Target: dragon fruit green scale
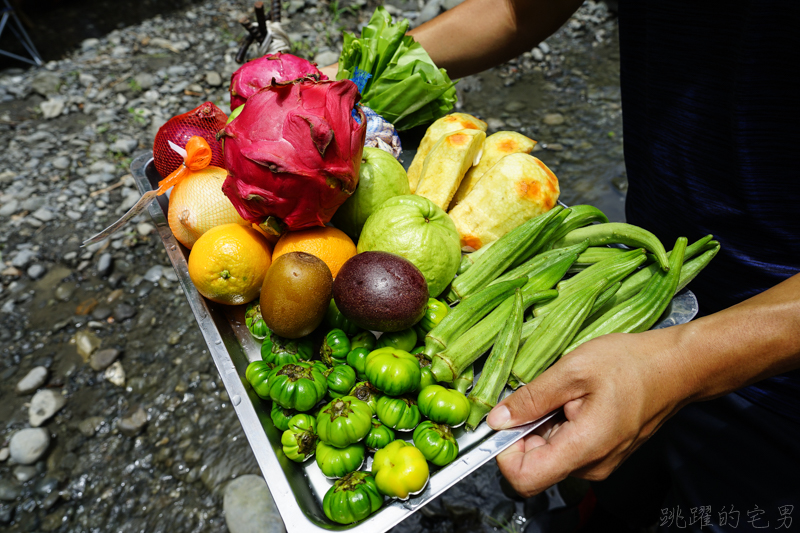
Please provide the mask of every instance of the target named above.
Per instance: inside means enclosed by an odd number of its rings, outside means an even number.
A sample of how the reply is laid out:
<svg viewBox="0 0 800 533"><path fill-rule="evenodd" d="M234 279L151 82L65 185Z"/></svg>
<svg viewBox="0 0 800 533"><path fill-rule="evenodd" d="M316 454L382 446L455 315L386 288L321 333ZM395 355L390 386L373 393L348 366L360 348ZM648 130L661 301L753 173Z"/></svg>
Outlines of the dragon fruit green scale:
<svg viewBox="0 0 800 533"><path fill-rule="evenodd" d="M258 225L272 216L289 231L323 225L329 221L336 210L353 192L357 185L366 129L366 119L361 110L356 108L360 122L351 114L360 97L356 85L349 80L335 81L304 80L286 84L275 83L262 89L250 97L239 115L219 133L224 140L225 162L228 174L222 189L243 218Z"/></svg>

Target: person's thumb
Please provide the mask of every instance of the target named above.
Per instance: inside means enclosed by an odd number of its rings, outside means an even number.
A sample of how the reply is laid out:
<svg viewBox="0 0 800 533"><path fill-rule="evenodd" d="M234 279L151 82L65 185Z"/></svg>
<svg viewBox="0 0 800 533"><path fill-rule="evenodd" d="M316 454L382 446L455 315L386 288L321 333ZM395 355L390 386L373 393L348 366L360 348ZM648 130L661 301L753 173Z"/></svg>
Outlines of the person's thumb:
<svg viewBox="0 0 800 533"><path fill-rule="evenodd" d="M558 363L515 392L492 409L487 418L488 425L495 430L510 428L537 420L581 395L579 391L568 379Z"/></svg>

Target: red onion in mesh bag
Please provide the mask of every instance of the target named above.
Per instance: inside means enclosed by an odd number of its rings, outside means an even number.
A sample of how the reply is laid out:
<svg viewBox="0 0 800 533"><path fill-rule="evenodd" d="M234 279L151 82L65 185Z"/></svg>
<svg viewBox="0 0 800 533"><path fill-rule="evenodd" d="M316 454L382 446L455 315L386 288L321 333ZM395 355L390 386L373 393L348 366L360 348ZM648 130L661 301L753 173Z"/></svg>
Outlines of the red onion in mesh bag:
<svg viewBox="0 0 800 533"><path fill-rule="evenodd" d="M231 78L230 92L231 96L231 110L235 109L246 102L248 98L263 88L273 83L287 83L310 77L316 80L328 80L327 76L320 72L314 63L290 54L279 52L275 54L269 54L246 63L234 72Z"/></svg>
<svg viewBox="0 0 800 533"><path fill-rule="evenodd" d="M366 130L366 118L360 108L355 108L360 122L353 117L353 110L360 97L356 85L349 80L320 82L305 80L294 83L270 85L251 96L239 115L223 128L226 168L229 174L222 189L245 220L275 229L273 221L290 230L323 225L329 221L335 211L356 189ZM269 221L268 216L278 220Z"/></svg>
<svg viewBox="0 0 800 533"><path fill-rule="evenodd" d="M207 141L212 152L211 166L225 168L221 141L217 141L216 135L225 125L227 118L226 114L211 102L206 102L196 108L186 113L173 117L162 126L156 135L153 148L155 168L162 177L167 177L183 163L183 157L172 149L169 145L170 141L183 149L191 137L199 136Z"/></svg>

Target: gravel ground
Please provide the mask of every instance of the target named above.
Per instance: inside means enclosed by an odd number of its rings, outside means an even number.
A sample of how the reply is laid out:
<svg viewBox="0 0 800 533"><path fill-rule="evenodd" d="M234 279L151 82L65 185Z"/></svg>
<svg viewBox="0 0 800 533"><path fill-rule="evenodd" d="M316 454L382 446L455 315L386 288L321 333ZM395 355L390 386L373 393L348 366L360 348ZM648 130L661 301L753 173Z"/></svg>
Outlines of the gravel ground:
<svg viewBox="0 0 800 533"><path fill-rule="evenodd" d="M236 20L246 15L247 3L221 0L115 31L100 39L87 39L77 51L40 69L0 71L0 218L0 528L6 531L221 531L282 530L271 506L264 504L258 517L226 523L225 511L237 516L258 489L259 471L159 239L145 215L105 242L82 249L79 244L117 218L139 198L128 170L131 159L150 150L155 132L167 119L209 100L228 110L227 88L242 31ZM592 202L620 221L625 182L621 142L616 25L605 4L589 2L549 41L507 64L459 82L459 108L488 120L491 130L516 129L540 141L536 153L560 176L564 202ZM518 530L549 500L523 501L505 496L497 467L488 464L398 527L398 531L493 531L501 523ZM284 25L295 42L295 52L325 65L337 59L342 29L354 30L368 19L375 5L364 1L328 4L290 0ZM425 4L393 1L387 9L418 22L458 2L433 0ZM551 507L562 500L552 491ZM575 482L561 491L581 489Z"/></svg>

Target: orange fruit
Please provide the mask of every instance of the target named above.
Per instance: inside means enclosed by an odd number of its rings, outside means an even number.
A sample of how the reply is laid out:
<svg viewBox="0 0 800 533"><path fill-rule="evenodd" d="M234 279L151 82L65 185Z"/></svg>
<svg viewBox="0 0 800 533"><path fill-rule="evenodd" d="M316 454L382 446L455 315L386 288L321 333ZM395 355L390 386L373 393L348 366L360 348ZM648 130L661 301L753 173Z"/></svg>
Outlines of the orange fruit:
<svg viewBox="0 0 800 533"><path fill-rule="evenodd" d="M355 244L343 231L332 227L316 227L283 234L274 247L273 259L287 253L296 251L308 253L317 257L327 264L334 279L344 263L357 253Z"/></svg>
<svg viewBox="0 0 800 533"><path fill-rule="evenodd" d="M248 303L257 297L267 271L271 264L271 255L269 246L260 233L252 228L233 223L213 227L206 231L194 244L189 256L188 269L190 277L198 291L207 298L215 302L232 305Z"/></svg>

